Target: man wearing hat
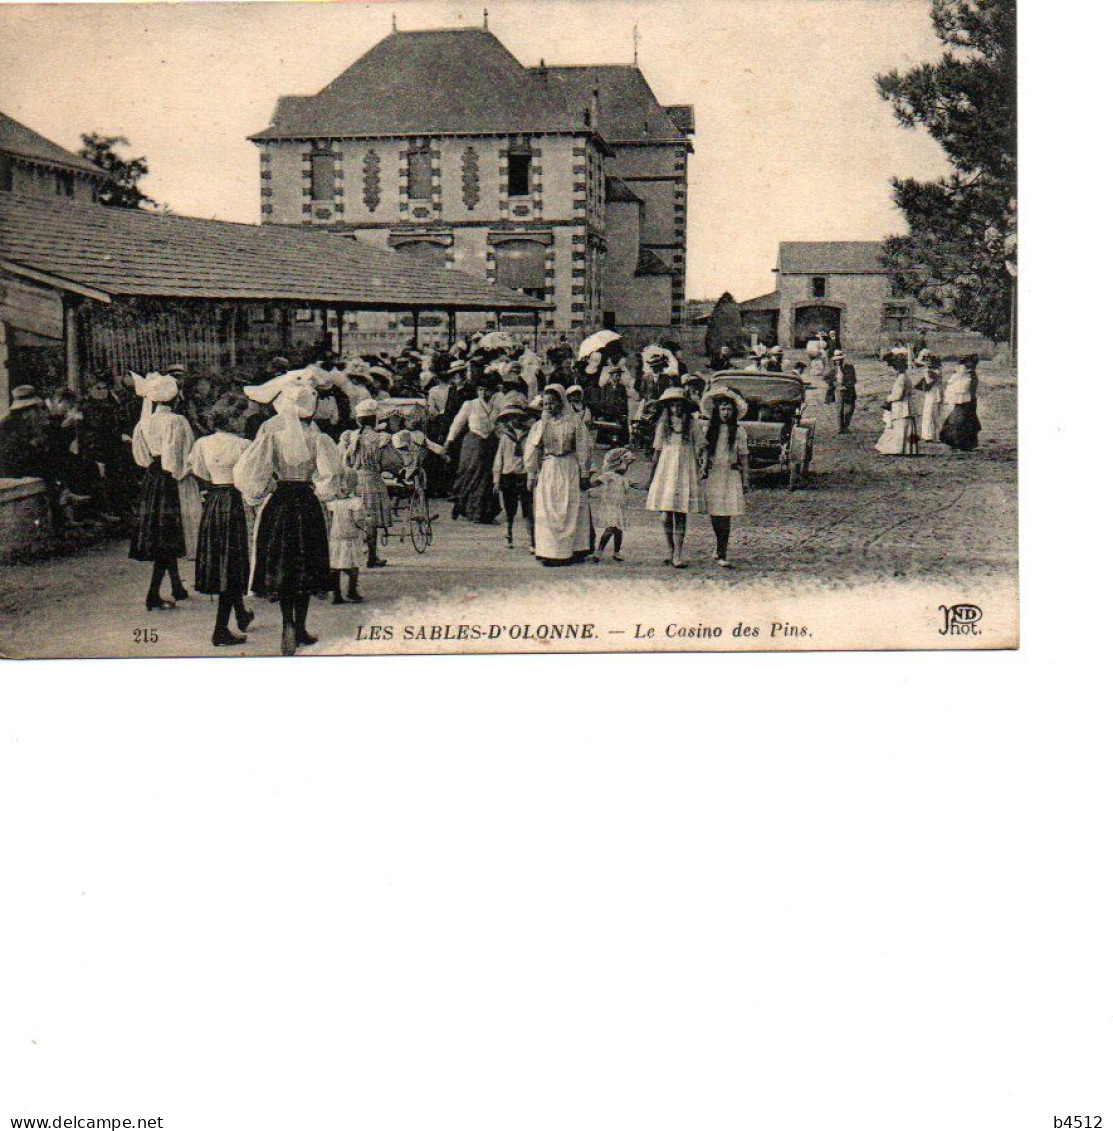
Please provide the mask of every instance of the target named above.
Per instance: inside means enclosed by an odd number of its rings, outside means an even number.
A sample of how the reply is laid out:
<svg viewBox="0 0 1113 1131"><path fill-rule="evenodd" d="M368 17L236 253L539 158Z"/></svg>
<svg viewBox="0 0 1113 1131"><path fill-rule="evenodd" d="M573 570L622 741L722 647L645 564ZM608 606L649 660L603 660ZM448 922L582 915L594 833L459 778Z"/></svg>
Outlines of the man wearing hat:
<svg viewBox="0 0 1113 1131"><path fill-rule="evenodd" d="M856 369L846 358L845 352L838 348L832 355L831 387L833 391L838 430L841 435L848 432L856 405Z"/></svg>

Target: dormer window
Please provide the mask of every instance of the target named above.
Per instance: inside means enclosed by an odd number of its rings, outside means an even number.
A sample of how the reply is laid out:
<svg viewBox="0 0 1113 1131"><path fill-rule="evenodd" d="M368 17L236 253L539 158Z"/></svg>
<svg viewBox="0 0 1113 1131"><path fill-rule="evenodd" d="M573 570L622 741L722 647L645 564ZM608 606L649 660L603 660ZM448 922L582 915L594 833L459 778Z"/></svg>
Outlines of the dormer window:
<svg viewBox="0 0 1113 1131"><path fill-rule="evenodd" d="M825 298L827 293L827 278L823 276L816 276L811 278L811 297L819 299Z"/></svg>
<svg viewBox="0 0 1113 1131"><path fill-rule="evenodd" d="M73 198L74 194L74 173L58 171L55 175L56 180L55 185L57 195Z"/></svg>

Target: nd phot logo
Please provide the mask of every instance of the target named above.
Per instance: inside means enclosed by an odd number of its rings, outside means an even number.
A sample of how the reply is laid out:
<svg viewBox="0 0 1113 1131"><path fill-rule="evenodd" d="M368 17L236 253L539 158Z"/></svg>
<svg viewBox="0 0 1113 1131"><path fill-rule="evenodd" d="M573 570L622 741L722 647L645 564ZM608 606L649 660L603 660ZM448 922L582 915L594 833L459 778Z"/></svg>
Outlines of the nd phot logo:
<svg viewBox="0 0 1113 1131"><path fill-rule="evenodd" d="M939 605L940 611L943 615L943 627L939 628L940 635L961 635L976 636L982 632L978 625L983 615L981 607L971 604L956 604L951 606Z"/></svg>

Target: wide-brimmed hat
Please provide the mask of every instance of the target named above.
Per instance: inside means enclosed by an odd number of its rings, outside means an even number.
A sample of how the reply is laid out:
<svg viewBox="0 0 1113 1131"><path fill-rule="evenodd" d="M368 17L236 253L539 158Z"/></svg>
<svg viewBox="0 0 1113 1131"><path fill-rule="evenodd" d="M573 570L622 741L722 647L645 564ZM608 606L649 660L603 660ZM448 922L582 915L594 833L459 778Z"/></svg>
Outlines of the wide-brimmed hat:
<svg viewBox="0 0 1113 1131"><path fill-rule="evenodd" d="M569 400L572 396L576 395L582 398L584 395L584 388L577 384L568 387L565 389L565 393Z"/></svg>
<svg viewBox="0 0 1113 1131"><path fill-rule="evenodd" d="M36 407L42 406L44 402L34 387L30 385L19 385L12 390L9 411L14 412Z"/></svg>
<svg viewBox="0 0 1113 1131"><path fill-rule="evenodd" d="M681 388L671 387L663 392L657 401L657 405L662 408L666 407L670 404L677 403L691 411L695 411L697 407L695 403L687 395Z"/></svg>
<svg viewBox="0 0 1113 1131"><path fill-rule="evenodd" d="M449 375L461 372L466 372L468 368L468 361L465 359L457 359L449 364L446 371Z"/></svg>
<svg viewBox="0 0 1113 1131"><path fill-rule="evenodd" d="M681 385L688 385L697 382L697 381L706 385L706 379L702 374L689 372L681 377Z"/></svg>
<svg viewBox="0 0 1113 1131"><path fill-rule="evenodd" d="M530 407L525 404L514 403L503 406L496 415L496 421L500 421L514 417L525 417L531 414Z"/></svg>
<svg viewBox="0 0 1113 1131"><path fill-rule="evenodd" d="M704 415L710 416L716 401L723 400L729 401L735 404L738 418L741 419L745 414L748 408L748 404L743 397L728 387L722 386L711 390L705 394L701 401L701 410Z"/></svg>
<svg viewBox="0 0 1113 1131"><path fill-rule="evenodd" d="M379 402L372 398L368 398L356 404L353 410L354 419L361 420L376 419L379 409Z"/></svg>
<svg viewBox="0 0 1113 1131"><path fill-rule="evenodd" d="M624 469L634 462L637 457L628 448L621 447L608 450L603 457L602 465L603 471L613 471L620 468Z"/></svg>
<svg viewBox="0 0 1113 1131"><path fill-rule="evenodd" d="M836 349L832 355L832 360L836 361L841 360L845 360L846 356L845 352L840 349Z"/></svg>

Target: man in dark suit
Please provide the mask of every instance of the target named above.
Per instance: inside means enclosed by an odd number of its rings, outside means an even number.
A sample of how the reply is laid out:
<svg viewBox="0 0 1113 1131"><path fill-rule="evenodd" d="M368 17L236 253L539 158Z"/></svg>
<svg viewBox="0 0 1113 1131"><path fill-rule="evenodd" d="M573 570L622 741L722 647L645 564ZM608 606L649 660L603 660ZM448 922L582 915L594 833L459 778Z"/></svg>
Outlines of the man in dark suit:
<svg viewBox="0 0 1113 1131"><path fill-rule="evenodd" d="M843 350L835 350L832 356L833 367L832 380L839 434L845 434L849 429L856 405L856 369L847 359Z"/></svg>

